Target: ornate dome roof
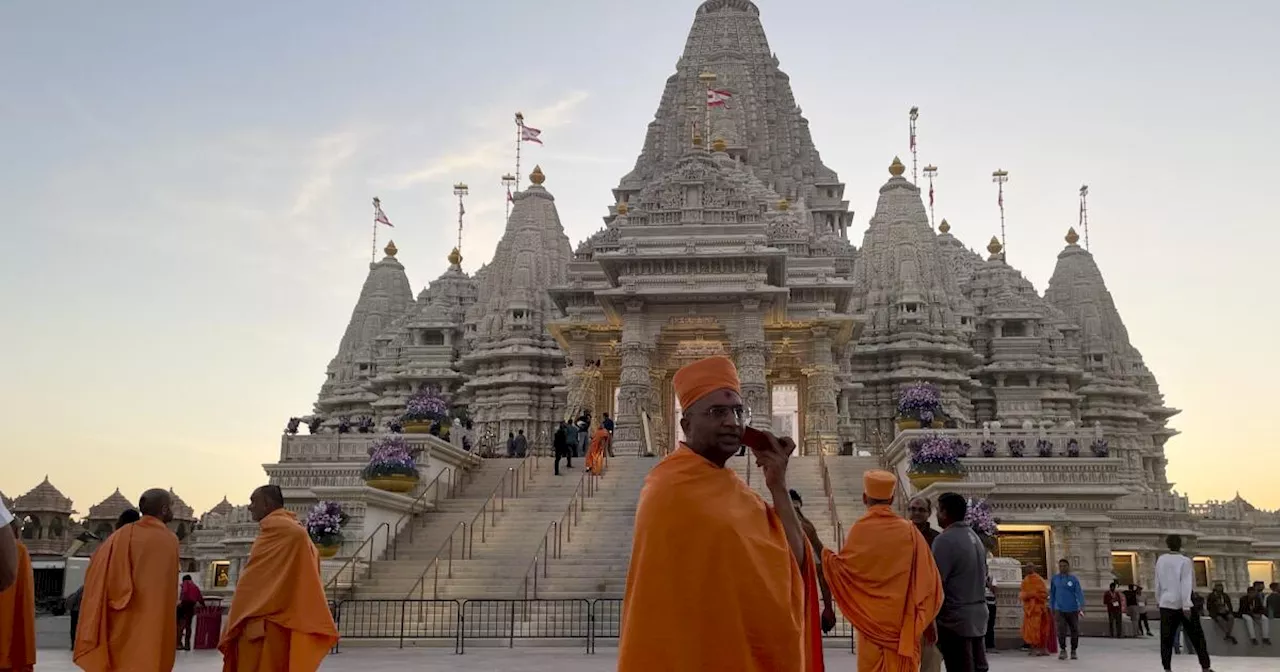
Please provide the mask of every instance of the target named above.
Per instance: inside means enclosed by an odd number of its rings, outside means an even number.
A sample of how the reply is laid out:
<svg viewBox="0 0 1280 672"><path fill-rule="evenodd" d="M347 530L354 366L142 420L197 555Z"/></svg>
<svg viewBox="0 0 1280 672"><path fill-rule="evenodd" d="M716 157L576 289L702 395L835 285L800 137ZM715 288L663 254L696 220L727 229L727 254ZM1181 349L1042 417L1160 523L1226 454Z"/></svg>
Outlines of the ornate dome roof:
<svg viewBox="0 0 1280 672"><path fill-rule="evenodd" d="M169 492L171 499L171 509L174 521L196 521L193 509L183 501L181 497L170 487Z"/></svg>
<svg viewBox="0 0 1280 672"><path fill-rule="evenodd" d="M30 491L13 501L13 508L24 513L37 512L45 512L69 514L73 512L72 501L51 484L47 476L44 480Z"/></svg>
<svg viewBox="0 0 1280 672"><path fill-rule="evenodd" d="M205 514L207 516L211 514L216 515L225 516L230 514L234 507L225 496L222 500Z"/></svg>
<svg viewBox="0 0 1280 672"><path fill-rule="evenodd" d="M133 503L123 496L118 487L112 494L99 503L91 507L87 518L91 520L108 520L113 521L118 518L121 513L126 510L134 507Z"/></svg>

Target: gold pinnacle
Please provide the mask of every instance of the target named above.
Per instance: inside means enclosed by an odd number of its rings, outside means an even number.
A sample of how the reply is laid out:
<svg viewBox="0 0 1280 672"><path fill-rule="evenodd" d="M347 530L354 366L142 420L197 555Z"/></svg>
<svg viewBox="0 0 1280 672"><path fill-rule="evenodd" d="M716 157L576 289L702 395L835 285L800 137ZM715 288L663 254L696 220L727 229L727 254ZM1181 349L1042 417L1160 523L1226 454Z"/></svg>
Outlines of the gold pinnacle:
<svg viewBox="0 0 1280 672"><path fill-rule="evenodd" d="M999 255L1002 250L1002 246L997 237L993 236L987 247L987 249L992 256L993 257Z"/></svg>
<svg viewBox="0 0 1280 672"><path fill-rule="evenodd" d="M941 222L938 228L941 233L948 233L951 228L945 217Z"/></svg>
<svg viewBox="0 0 1280 672"><path fill-rule="evenodd" d="M532 184L537 185L542 185L545 180L545 175L539 165L536 165L529 177Z"/></svg>
<svg viewBox="0 0 1280 672"><path fill-rule="evenodd" d="M395 244L394 241L390 241L384 249L385 254L390 257L395 257L398 251L398 249Z"/></svg>
<svg viewBox="0 0 1280 672"><path fill-rule="evenodd" d="M1079 239L1079 236L1074 228L1075 227L1070 227L1065 237L1065 241L1070 245L1074 245L1078 243Z"/></svg>
<svg viewBox="0 0 1280 672"><path fill-rule="evenodd" d="M895 156L889 168L890 176L897 177L901 177L905 171L905 166L901 161L899 157Z"/></svg>

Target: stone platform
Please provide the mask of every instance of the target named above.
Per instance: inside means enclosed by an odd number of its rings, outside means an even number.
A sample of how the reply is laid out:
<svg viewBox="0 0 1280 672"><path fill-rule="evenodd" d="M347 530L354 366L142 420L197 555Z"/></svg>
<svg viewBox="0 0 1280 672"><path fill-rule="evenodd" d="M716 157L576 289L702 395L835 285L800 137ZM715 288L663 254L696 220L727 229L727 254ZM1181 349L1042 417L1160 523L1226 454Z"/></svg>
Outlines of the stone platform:
<svg viewBox="0 0 1280 672"><path fill-rule="evenodd" d="M329 657L321 669L333 672L377 672L410 669L432 672L458 672L502 670L506 672L603 672L616 669L616 648L601 648L596 654L588 655L581 649L527 647L514 649L500 648L474 648L464 655L456 655L446 650L428 649L387 650L383 649L353 649ZM1114 640L1089 638L1081 641L1081 660L1070 662L1051 657L1032 658L1020 652L1004 651L991 656L991 669L1000 672L1031 672L1074 669L1082 671L1159 669L1158 644L1154 638L1138 640ZM1274 660L1255 658L1222 658L1213 660L1216 672L1270 672L1276 669ZM221 669L221 658L214 652L180 653L175 670L187 672L214 672ZM37 668L43 672L74 672L70 652L41 650ZM853 670L856 664L854 657L847 652L829 649L826 653L827 667L833 671ZM1174 670L1197 670L1194 656L1175 656Z"/></svg>

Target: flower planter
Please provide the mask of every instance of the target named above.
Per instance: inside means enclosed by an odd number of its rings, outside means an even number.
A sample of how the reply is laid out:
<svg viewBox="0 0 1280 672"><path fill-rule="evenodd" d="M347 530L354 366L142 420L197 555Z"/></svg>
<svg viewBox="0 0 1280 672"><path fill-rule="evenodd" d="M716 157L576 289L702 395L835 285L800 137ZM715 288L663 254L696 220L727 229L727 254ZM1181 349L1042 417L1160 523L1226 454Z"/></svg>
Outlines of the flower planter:
<svg viewBox="0 0 1280 672"><path fill-rule="evenodd" d="M432 425L431 421L414 421L408 420L403 422L403 432L407 434L428 434Z"/></svg>
<svg viewBox="0 0 1280 672"><path fill-rule="evenodd" d="M337 555L341 548L341 543L323 544L317 543L315 544L319 558L326 559L331 558Z"/></svg>
<svg viewBox="0 0 1280 672"><path fill-rule="evenodd" d="M935 473L909 473L908 478L912 485L918 490L922 490L935 483L944 482L962 481L965 477L964 473L954 472L939 472Z"/></svg>
<svg viewBox="0 0 1280 672"><path fill-rule="evenodd" d="M896 421L898 429L902 431L909 430L920 429L921 425L920 421L916 419L901 418Z"/></svg>
<svg viewBox="0 0 1280 672"><path fill-rule="evenodd" d="M417 476L411 476L400 474L390 474L366 479L365 482L368 486L384 491L396 493L404 493L412 491L418 483L419 479Z"/></svg>

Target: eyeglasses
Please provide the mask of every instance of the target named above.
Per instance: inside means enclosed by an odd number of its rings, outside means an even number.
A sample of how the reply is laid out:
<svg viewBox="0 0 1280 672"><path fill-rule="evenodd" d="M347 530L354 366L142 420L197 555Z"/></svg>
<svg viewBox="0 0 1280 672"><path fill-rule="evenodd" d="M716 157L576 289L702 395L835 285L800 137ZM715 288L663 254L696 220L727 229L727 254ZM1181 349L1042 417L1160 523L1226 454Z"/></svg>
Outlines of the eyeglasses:
<svg viewBox="0 0 1280 672"><path fill-rule="evenodd" d="M741 405L729 406L715 405L707 408L702 414L719 422L724 422L732 417L737 424L744 425L749 425L751 420L751 410Z"/></svg>

